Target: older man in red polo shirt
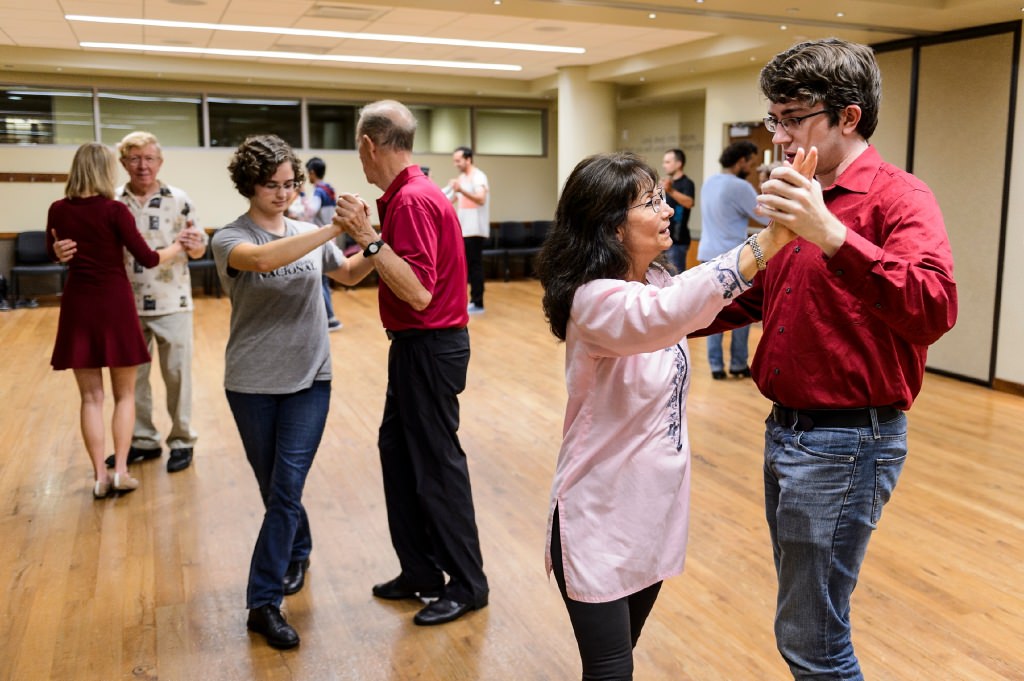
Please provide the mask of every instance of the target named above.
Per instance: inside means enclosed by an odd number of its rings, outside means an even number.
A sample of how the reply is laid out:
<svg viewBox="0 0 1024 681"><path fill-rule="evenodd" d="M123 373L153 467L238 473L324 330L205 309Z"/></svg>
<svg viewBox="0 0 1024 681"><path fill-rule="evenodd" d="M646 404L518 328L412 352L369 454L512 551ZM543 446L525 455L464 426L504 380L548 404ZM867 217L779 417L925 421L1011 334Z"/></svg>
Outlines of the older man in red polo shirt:
<svg viewBox="0 0 1024 681"><path fill-rule="evenodd" d="M484 573L466 458L458 439L459 413L458 394L464 390L470 354L466 286L467 271L460 224L450 202L411 159L416 119L400 102L384 100L363 107L357 126L358 151L367 180L385 192L377 202L382 231L379 236L370 224L367 205L357 196L341 194L334 221L355 239L379 275L380 316L391 342L388 363L388 384L379 442L390 534L402 568L398 577L373 587L374 596L387 599L438 597L418 612L413 621L421 626L449 622L488 603L488 583Z"/></svg>

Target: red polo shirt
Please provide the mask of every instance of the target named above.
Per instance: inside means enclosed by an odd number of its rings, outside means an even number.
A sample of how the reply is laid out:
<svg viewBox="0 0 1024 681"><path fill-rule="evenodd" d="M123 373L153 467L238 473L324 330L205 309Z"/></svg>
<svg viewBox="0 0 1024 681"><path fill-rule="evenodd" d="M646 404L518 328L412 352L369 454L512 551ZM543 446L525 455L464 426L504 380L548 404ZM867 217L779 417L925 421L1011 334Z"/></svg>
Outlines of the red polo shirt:
<svg viewBox="0 0 1024 681"><path fill-rule="evenodd" d="M799 237L769 261L767 269L756 276L754 286L731 304L703 334L718 332L763 319L763 333L751 367L757 387L770 400L794 409L832 409L891 405L908 410L922 385L927 348L954 325L958 309L951 250L939 207L929 188L919 179L883 161L872 145L823 192L827 207L848 229L846 241L830 259L816 246Z"/></svg>
<svg viewBox="0 0 1024 681"><path fill-rule="evenodd" d="M461 227L453 208L439 188L414 165L406 168L395 178L377 204L382 226L382 239L400 256L406 260L421 283L432 295L431 303L419 313L395 295L382 280L378 290L380 314L384 328L394 331L413 329L434 329L466 326L468 322L467 301L467 272Z"/></svg>

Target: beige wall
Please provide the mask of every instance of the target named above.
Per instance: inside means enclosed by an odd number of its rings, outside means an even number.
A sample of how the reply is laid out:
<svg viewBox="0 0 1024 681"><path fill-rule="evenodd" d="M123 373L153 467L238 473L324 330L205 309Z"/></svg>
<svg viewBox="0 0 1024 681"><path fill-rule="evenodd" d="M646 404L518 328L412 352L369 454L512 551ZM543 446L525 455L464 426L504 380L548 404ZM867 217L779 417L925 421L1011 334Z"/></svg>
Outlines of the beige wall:
<svg viewBox="0 0 1024 681"><path fill-rule="evenodd" d="M164 150L165 162L160 174L161 179L186 191L196 203L201 223L207 227L219 227L231 221L247 208L247 202L234 190L226 169L233 150L224 148L206 149L169 147ZM556 199L555 163L552 157L517 157L476 155L477 165L487 173L492 186L492 221L550 219ZM44 228L48 205L63 196L63 185L59 183L0 183L0 205L7 206L0 221L0 232L14 232ZM35 147L21 146L0 147L0 171L48 173L64 173L68 171L75 146L42 146ZM313 155L320 155L328 165L327 180L339 191L357 192L372 201L382 193L366 183L356 151L299 151L300 158L305 159ZM417 162L431 167L431 177L440 185L456 174L450 154L426 155L415 156ZM125 181L128 177L122 171L120 179Z"/></svg>
<svg viewBox="0 0 1024 681"><path fill-rule="evenodd" d="M1016 102L1015 129L1016 140L1014 156L1012 162L1002 284L1002 291L995 376L999 379L1024 385L1024 353L1020 352L1021 337L1024 332L1024 260L1024 150L1024 146L1021 142L1024 137L1024 93L1018 90ZM1022 56L1019 72L1024 72L1024 50Z"/></svg>

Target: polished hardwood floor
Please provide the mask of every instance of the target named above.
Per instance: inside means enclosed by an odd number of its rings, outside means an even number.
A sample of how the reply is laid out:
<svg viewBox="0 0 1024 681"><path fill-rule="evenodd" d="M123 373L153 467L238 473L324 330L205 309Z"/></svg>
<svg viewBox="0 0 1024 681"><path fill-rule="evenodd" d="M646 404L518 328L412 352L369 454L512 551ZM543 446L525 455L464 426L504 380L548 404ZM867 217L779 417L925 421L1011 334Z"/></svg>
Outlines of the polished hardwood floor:
<svg viewBox="0 0 1024 681"><path fill-rule="evenodd" d="M184 473L167 474L162 460L135 465L142 489L121 498L95 502L90 495L91 471L79 434L77 393L72 375L48 367L59 307L53 298L39 308L0 312L0 681L155 679L168 680L549 681L579 679L579 661L569 622L554 583L545 577L542 554L549 483L558 449L564 404L563 351L544 327L536 281L488 282L486 313L471 320L472 358L460 432L470 463L491 599L489 607L441 628L412 625L416 604L381 602L370 595L370 585L399 571L389 542L376 449L376 430L384 401L386 345L372 288L334 291L335 306L346 327L331 336L335 374L329 423L304 495L316 540L306 588L284 606L303 639L299 649L279 653L245 630L244 594L250 553L261 517L261 503L221 387L229 310L228 299L197 298L195 320L194 413L199 438L194 465ZM1024 399L930 374L911 414L911 455L872 544L853 603L854 638L868 680L1024 680ZM688 406L694 456L691 540L686 573L667 582L635 652L637 680L758 681L790 678L772 643L773 569L763 514L760 452L766 403L749 380L711 381L701 340L691 342L695 373Z"/></svg>

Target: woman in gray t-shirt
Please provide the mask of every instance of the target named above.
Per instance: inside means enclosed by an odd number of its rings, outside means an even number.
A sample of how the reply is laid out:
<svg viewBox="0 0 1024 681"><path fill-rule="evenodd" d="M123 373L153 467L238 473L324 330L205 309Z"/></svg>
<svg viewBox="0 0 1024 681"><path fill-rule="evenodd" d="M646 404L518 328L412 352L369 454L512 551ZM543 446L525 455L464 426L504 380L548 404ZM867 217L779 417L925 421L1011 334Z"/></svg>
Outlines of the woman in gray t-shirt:
<svg viewBox="0 0 1024 681"><path fill-rule="evenodd" d="M289 648L299 644L299 636L279 612L283 596L297 592L303 585L312 543L309 522L301 500L304 484L322 436L330 402L331 364L326 315L321 292L322 273L349 285L358 283L373 267L360 253L347 260L332 241L342 232L332 224L322 228L285 218L285 212L303 178L302 165L287 144L275 135L249 137L238 147L228 168L237 190L251 202L248 212L217 232L211 242L219 276L233 303L225 362L225 390L246 454L255 474L266 511L252 557L247 592L248 628L265 636L271 647Z"/></svg>

